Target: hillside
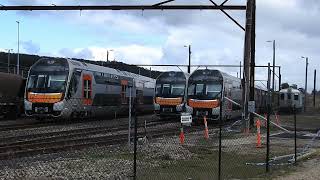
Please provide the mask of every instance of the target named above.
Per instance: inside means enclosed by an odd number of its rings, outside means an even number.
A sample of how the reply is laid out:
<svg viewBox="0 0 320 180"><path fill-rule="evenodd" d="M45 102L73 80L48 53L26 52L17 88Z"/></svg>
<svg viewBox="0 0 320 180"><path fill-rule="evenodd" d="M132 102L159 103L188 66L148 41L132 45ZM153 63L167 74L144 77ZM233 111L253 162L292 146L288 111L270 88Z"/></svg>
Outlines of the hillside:
<svg viewBox="0 0 320 180"><path fill-rule="evenodd" d="M71 58L78 61L84 61L84 62L93 64L100 65L100 67L103 62L103 66L121 70L139 74L139 73L144 76L155 78L159 76L161 72L159 71L151 71L147 69L133 65L126 64L121 62L114 61L108 62L94 61L81 59ZM19 59L20 57L20 69L23 70L24 74L29 70L30 66L31 66L39 59L47 56L42 56L26 54L20 54ZM7 72L8 66L8 53L2 52L0 52L0 71L3 72ZM10 54L10 72L14 73L13 72L13 70L16 65L17 59L17 54Z"/></svg>

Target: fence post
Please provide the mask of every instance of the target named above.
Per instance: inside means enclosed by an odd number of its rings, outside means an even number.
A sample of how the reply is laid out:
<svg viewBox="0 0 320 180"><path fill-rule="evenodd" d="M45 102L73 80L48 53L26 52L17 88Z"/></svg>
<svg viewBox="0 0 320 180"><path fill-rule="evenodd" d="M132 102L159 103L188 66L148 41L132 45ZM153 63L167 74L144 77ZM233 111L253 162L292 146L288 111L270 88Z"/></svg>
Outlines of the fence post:
<svg viewBox="0 0 320 180"><path fill-rule="evenodd" d="M128 127L128 147L130 151L131 139L130 141L131 135L131 126L132 118L131 116L132 112L131 107L132 109L132 87L130 87L129 96L129 116L128 120L129 118Z"/></svg>
<svg viewBox="0 0 320 180"><path fill-rule="evenodd" d="M218 169L218 179L220 180L221 178L221 167L222 151L222 110L223 104L222 97L223 95L222 90L224 89L221 89L220 105L219 120L219 154Z"/></svg>
<svg viewBox="0 0 320 180"><path fill-rule="evenodd" d="M137 167L137 162L136 164L137 160L137 125L138 119L137 121L136 103L134 102L133 112L134 124L134 178L132 179L136 180L136 179L137 173L136 175Z"/></svg>
<svg viewBox="0 0 320 180"><path fill-rule="evenodd" d="M268 63L268 85L267 83L268 90L267 97L268 97L267 101L268 99L267 108L267 144L266 161L266 171L268 174L269 170L269 154L270 148L269 150L270 142L270 116L271 106L270 108L271 104L270 91L270 82L271 80L270 75L271 77L270 72L270 63Z"/></svg>
<svg viewBox="0 0 320 180"><path fill-rule="evenodd" d="M297 162L297 136L296 121L296 105L294 105L294 134L295 132L294 137L294 142L295 154L294 158L295 157L294 161L295 159L295 165Z"/></svg>

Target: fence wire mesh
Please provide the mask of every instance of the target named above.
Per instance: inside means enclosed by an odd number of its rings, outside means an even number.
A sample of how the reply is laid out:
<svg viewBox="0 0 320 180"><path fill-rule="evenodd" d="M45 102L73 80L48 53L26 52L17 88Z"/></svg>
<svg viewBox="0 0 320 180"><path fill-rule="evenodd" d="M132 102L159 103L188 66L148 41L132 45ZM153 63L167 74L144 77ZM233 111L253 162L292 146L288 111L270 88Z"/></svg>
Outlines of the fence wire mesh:
<svg viewBox="0 0 320 180"><path fill-rule="evenodd" d="M139 105L135 106L137 114L132 116L130 127L128 119L128 105L121 104L114 109L85 108L83 99L70 99L64 103L54 108L42 104L37 111L43 115L66 109L73 110L67 113L73 120L61 117L51 118L44 116L36 119L22 114L15 119L9 118L2 104L0 127L0 178L5 179L58 178L71 179L135 179L186 179L219 179L219 167L222 179L241 179L265 177L268 173L266 173L266 139L267 133L264 119L255 117L255 126L245 132L240 110L234 117L230 117L219 124L219 110L213 111L218 117L206 117L207 127L203 117L198 117L197 122L189 126L182 126L179 117L165 119L146 112L147 108L139 109ZM292 166L295 151L294 126L294 114L278 114L275 116L273 112L271 119L276 125L271 123L270 140L270 174L276 173L280 170ZM300 113L296 115L297 129L297 157L298 163L319 150L320 145L319 141L320 137L318 115ZM260 133L261 147L258 147L257 131L257 124L260 120ZM25 107L27 113L35 112L37 106ZM56 98L41 98L33 100L40 101L52 101ZM222 112L223 116L229 115L227 105ZM137 139L134 138L135 132L135 116L137 120ZM290 132L277 128L277 124ZM134 150L134 142L137 142L136 154ZM104 111L112 112L107 115ZM136 161L136 175L134 171ZM219 162L219 153L222 153ZM218 145L221 139L221 146ZM128 133L130 128L130 138ZM2 99L2 102L8 99Z"/></svg>

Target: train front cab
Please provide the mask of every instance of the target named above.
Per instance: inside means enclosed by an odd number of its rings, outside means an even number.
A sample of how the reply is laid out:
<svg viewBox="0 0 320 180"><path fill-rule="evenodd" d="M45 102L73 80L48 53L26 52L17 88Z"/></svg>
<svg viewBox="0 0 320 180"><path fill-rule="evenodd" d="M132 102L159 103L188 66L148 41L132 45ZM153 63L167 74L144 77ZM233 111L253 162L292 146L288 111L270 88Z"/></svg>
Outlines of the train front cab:
<svg viewBox="0 0 320 180"><path fill-rule="evenodd" d="M173 72L165 72L159 77L158 78L156 82L156 90L154 102L155 114L161 118L176 118L180 119L181 114L185 109L184 104L185 106L186 90L186 82L187 82L185 74L182 72L175 72L171 71Z"/></svg>
<svg viewBox="0 0 320 180"><path fill-rule="evenodd" d="M45 58L41 59L30 68L29 74L26 87L25 94L25 98L24 102L25 112L27 116L42 117L59 117L63 115L66 91L67 87L69 74L69 67L68 63L66 59L49 59Z"/></svg>
<svg viewBox="0 0 320 180"><path fill-rule="evenodd" d="M296 106L297 111L301 111L303 107L304 97L302 93L299 90L291 88L286 88L288 89L284 89L280 90L280 111L283 112L291 112L293 111L293 107Z"/></svg>
<svg viewBox="0 0 320 180"><path fill-rule="evenodd" d="M221 73L218 71L205 69L207 70L200 70L194 72L190 77L188 83L188 96L187 101L186 112L192 114L192 121L196 123L202 122L205 116L209 121L214 121L219 120L220 114L220 105L221 94L223 94L223 79Z"/></svg>
<svg viewBox="0 0 320 180"><path fill-rule="evenodd" d="M179 117L183 111L184 107L184 97L185 85L183 84L165 84L159 85L159 83L156 87L156 93L155 102L154 107L155 105L155 111L156 115L162 118L168 118Z"/></svg>

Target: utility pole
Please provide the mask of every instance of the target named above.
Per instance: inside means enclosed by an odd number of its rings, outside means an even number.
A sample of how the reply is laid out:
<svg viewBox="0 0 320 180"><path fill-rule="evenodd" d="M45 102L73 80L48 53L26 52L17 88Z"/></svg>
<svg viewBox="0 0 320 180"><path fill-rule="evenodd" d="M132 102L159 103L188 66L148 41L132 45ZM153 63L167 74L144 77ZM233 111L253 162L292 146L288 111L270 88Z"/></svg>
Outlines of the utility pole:
<svg viewBox="0 0 320 180"><path fill-rule="evenodd" d="M109 62L109 50L107 50L107 62Z"/></svg>
<svg viewBox="0 0 320 180"><path fill-rule="evenodd" d="M313 98L313 106L315 109L316 101L316 68L314 71L314 85Z"/></svg>
<svg viewBox="0 0 320 180"><path fill-rule="evenodd" d="M17 73L19 76L19 67L20 63L19 56L19 46L20 39L19 35L20 37L19 32L20 31L19 28L20 22L18 21L16 21L18 26L18 43L17 58Z"/></svg>
<svg viewBox="0 0 320 180"><path fill-rule="evenodd" d="M278 90L279 88L278 101L278 109L280 106L280 97L281 83L282 77L281 72L281 68L279 65L279 86Z"/></svg>
<svg viewBox="0 0 320 180"><path fill-rule="evenodd" d="M191 52L192 54L191 49L191 45L186 46L186 45L183 47L188 47L188 61L189 59L188 64L188 72L190 75L191 71Z"/></svg>
<svg viewBox="0 0 320 180"><path fill-rule="evenodd" d="M242 64L240 60L240 67L239 65L240 71L240 81L242 77Z"/></svg>
<svg viewBox="0 0 320 180"><path fill-rule="evenodd" d="M275 63L276 59L275 54L276 49L275 48L275 43L276 43L274 39L273 42L273 71L272 84L272 88L273 94L274 96L275 86Z"/></svg>
<svg viewBox="0 0 320 180"><path fill-rule="evenodd" d="M245 33L244 52L244 65L243 70L244 68L243 75L243 89L242 93L243 107L243 124L245 129L248 129L249 127L249 122L248 124L249 118L248 106L249 92L249 81L250 61L250 54L251 45L250 41L252 22L252 0L247 0L246 21Z"/></svg>
<svg viewBox="0 0 320 180"><path fill-rule="evenodd" d="M8 56L7 69L7 73L10 73L10 54L11 52L10 51L14 50L12 49L6 49L8 52Z"/></svg>
<svg viewBox="0 0 320 180"><path fill-rule="evenodd" d="M244 55L244 66L243 81L244 86L242 95L243 105L243 119L246 130L247 128L248 130L249 126L254 124L253 119L253 117L250 118L249 109L249 101L254 102L254 82L255 76L254 78L255 73L254 68L255 70L255 11L256 7L255 4L255 0L247 0L246 22L245 33Z"/></svg>
<svg viewBox="0 0 320 180"><path fill-rule="evenodd" d="M150 78L152 78L152 71L150 66Z"/></svg>
<svg viewBox="0 0 320 180"><path fill-rule="evenodd" d="M274 40L270 41L266 41L268 42L272 42L273 44L273 58L272 73L272 101L274 101L274 97L275 93L274 94L275 90L275 63L276 59L275 55L276 51L275 45L276 47L276 41ZM272 104L274 104L273 102Z"/></svg>
<svg viewBox="0 0 320 180"><path fill-rule="evenodd" d="M107 62L109 62L109 51L112 52L110 51L114 51L112 48L111 50L107 50Z"/></svg>
<svg viewBox="0 0 320 180"><path fill-rule="evenodd" d="M256 29L255 25L256 19L256 0L252 0L252 15L251 40L251 53L250 70L250 90L249 94L251 103L255 102L255 47ZM254 127L254 116L249 116L250 118L250 127Z"/></svg>
<svg viewBox="0 0 320 180"><path fill-rule="evenodd" d="M306 111L307 99L307 81L308 67L308 57L302 57L304 56L300 57L306 60L306 65L305 80L305 91L304 106L304 111Z"/></svg>

